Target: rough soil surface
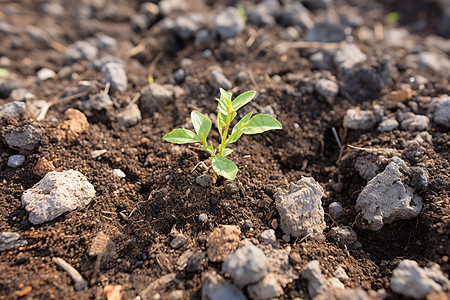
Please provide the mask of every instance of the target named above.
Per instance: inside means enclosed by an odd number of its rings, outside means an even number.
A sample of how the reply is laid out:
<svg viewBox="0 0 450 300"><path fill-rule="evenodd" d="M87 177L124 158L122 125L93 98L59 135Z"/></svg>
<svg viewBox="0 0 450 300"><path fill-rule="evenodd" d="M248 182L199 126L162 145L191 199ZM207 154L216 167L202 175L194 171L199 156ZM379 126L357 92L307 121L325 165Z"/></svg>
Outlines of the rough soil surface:
<svg viewBox="0 0 450 300"><path fill-rule="evenodd" d="M294 259L289 260L299 276L283 288L281 299L310 298L306 281L299 273L308 262L319 259L323 275L328 279L340 265L349 276L344 285L349 288L362 287L374 298L382 288L389 299L402 298L389 288L392 272L402 259L416 260L421 267L437 264L447 277L450 270L450 128L434 120L432 104L435 98L450 94L450 48L438 2L416 1L400 6L394 1L303 1L313 23L304 27L279 14L270 25L264 26L247 21L242 31L225 40L214 28L214 18L227 7L242 7L248 15L259 1L162 1L158 3L139 1L21 1L0 1L0 68L9 71L0 78L0 106L16 100L26 103L26 111L0 117L0 232L15 232L28 243L2 251L0 257L0 299L55 299L111 299L113 286L121 285L122 299L135 299L154 281L171 274L171 280L152 288L164 299L199 299L202 292L202 273L215 271L222 275L221 263L205 259L196 270L186 270L186 259L198 252L208 253L207 238L220 225L237 225L240 241L249 238L256 245L263 230L274 229L278 243L273 249L286 249ZM231 147L235 150L230 157L240 169L234 183L216 177L199 162L209 165L208 156L197 144L175 145L162 141L162 135L176 128L192 128L188 117L192 108L214 117L219 89L209 71L220 67L235 96L247 90L257 90L257 97L240 112L242 116L251 111L273 115L281 122L284 130L244 136ZM414 192L423 200L423 208L417 217L407 220L396 220L376 232L358 227L361 217L355 206L358 196L368 182L354 166L358 159L379 163L379 175L393 156L401 157L410 168L421 167L429 174L427 186L414 186ZM96 195L85 208L71 211L41 225L32 225L21 199L22 194L42 179L48 171L80 171L95 188ZM322 200L326 225L324 243L303 237L285 239L274 200L278 188L286 189L303 176L313 177L326 191ZM105 81L105 76L94 62L105 54L124 61L127 77L126 90ZM343 70L330 53L346 44L356 45L366 57L360 63ZM329 238L330 229L338 224L352 227L362 247L351 249ZM328 20L338 27L337 42L328 31L319 44L303 43L312 25ZM149 78L170 91L168 99L146 104L139 97L149 84ZM344 120L348 109L367 110L375 118L358 129L349 128ZM72 280L53 260L63 258L88 282L85 288L76 289ZM8 143L8 133L32 127L35 133L19 138L37 141L21 148ZM86 40L98 50L94 54L69 55L74 43ZM94 96L109 93L112 103L98 110L84 104ZM199 24L190 25L191 35L172 24L181 16L193 17ZM337 94L322 93L318 83L322 78L331 81L339 88ZM334 221L327 212L331 202L340 202L343 207L343 216ZM130 123L122 121L136 102L143 119ZM392 131L380 132L380 121L395 118L401 124ZM406 113L428 116L429 123L408 125ZM196 178L205 173L212 175L214 182L207 188L196 183ZM25 161L13 169L7 161L15 154L25 155ZM46 80L38 79L42 68L52 69L57 74ZM438 55L437 65L420 59L423 52ZM99 32L113 38L113 46L101 43ZM389 21L386 16L393 11L400 13L400 21ZM405 34L389 39L390 34L398 29L407 30ZM411 143L420 132L427 132L424 139ZM211 140L218 140L218 133L213 124ZM185 236L178 246L171 242L180 235ZM199 214L207 214L207 220L199 220ZM20 95L18 89L25 89L28 95ZM281 1L283 8L291 1ZM390 94L404 89L409 92Z"/></svg>

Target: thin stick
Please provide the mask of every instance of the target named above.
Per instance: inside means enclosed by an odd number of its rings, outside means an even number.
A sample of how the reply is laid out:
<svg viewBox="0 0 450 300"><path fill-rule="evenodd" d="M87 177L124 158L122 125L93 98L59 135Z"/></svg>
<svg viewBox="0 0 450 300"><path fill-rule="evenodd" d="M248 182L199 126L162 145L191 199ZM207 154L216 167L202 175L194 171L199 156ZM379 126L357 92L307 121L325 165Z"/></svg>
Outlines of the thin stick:
<svg viewBox="0 0 450 300"><path fill-rule="evenodd" d="M163 53L161 52L156 55L156 56L150 64L148 70L148 76L154 77L153 74L154 71L157 63L161 58L163 55Z"/></svg>
<svg viewBox="0 0 450 300"><path fill-rule="evenodd" d="M128 50L125 55L128 58L132 57L140 53L145 50L145 40L142 40L138 45Z"/></svg>
<svg viewBox="0 0 450 300"><path fill-rule="evenodd" d="M62 44L56 41L52 40L51 39L48 43L49 46L54 49L64 54L67 53L68 48Z"/></svg>
<svg viewBox="0 0 450 300"><path fill-rule="evenodd" d="M338 144L339 148L342 148L342 145L339 137L335 128L336 127L332 127L332 131L336 140L337 144Z"/></svg>

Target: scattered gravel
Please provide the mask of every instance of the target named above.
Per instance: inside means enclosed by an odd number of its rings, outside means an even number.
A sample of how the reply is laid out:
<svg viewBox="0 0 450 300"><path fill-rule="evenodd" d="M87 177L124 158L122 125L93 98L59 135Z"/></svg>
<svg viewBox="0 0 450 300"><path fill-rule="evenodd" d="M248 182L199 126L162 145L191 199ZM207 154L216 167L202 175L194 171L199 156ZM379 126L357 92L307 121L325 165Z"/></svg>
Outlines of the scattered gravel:
<svg viewBox="0 0 450 300"><path fill-rule="evenodd" d="M262 244L266 244L277 245L278 243L276 239L275 232L273 229L269 229L265 230L261 233L260 238L259 238Z"/></svg>

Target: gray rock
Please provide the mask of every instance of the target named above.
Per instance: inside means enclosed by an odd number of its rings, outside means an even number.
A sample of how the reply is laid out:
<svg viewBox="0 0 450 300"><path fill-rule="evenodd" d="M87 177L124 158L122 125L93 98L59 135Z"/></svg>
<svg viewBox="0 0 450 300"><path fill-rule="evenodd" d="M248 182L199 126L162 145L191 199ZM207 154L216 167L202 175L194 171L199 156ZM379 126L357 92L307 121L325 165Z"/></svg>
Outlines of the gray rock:
<svg viewBox="0 0 450 300"><path fill-rule="evenodd" d="M401 124L401 128L404 130L413 132L414 131L422 131L427 129L429 125L430 121L429 118L423 115L416 115L412 113L410 113L407 118L402 121Z"/></svg>
<svg viewBox="0 0 450 300"><path fill-rule="evenodd" d="M35 95L30 92L26 89L22 88L18 88L13 90L12 89L10 96L13 101L17 101L22 102L29 100L35 99L36 97ZM1 106L0 109L1 111Z"/></svg>
<svg viewBox="0 0 450 300"><path fill-rule="evenodd" d="M100 93L90 97L88 100L84 101L79 104L79 108L84 111L84 110L91 111L100 111L106 109L113 106L113 102L108 94L104 93Z"/></svg>
<svg viewBox="0 0 450 300"><path fill-rule="evenodd" d="M300 2L294 2L288 4L283 7L280 13L280 22L284 27L291 26L298 26L304 29L308 29L312 28L314 24L311 18L309 10L303 6Z"/></svg>
<svg viewBox="0 0 450 300"><path fill-rule="evenodd" d="M133 30L137 32L146 30L149 26L150 24L149 19L146 15L142 14L136 14L132 16L131 19L130 25Z"/></svg>
<svg viewBox="0 0 450 300"><path fill-rule="evenodd" d="M273 273L277 275L277 280L283 288L297 279L298 279L298 274L296 270L292 266L290 262L290 255L292 252L288 249L275 249L272 245L266 244L262 244L258 246L262 250L269 261L269 273Z"/></svg>
<svg viewBox="0 0 450 300"><path fill-rule="evenodd" d="M305 36L305 41L315 42L328 43L335 43L340 42L346 39L345 29L343 25L338 23L326 22L319 22L314 25L307 33L306 38Z"/></svg>
<svg viewBox="0 0 450 300"><path fill-rule="evenodd" d="M275 246L278 243L276 239L275 232L273 229L269 229L263 231L260 236L260 241L264 244L270 244Z"/></svg>
<svg viewBox="0 0 450 300"><path fill-rule="evenodd" d="M268 273L262 280L257 283L253 285L248 286L247 290L251 299L260 300L267 300L280 297L283 293L283 289L278 280L278 275L274 273Z"/></svg>
<svg viewBox="0 0 450 300"><path fill-rule="evenodd" d="M148 114L152 114L160 109L174 100L174 96L172 91L157 83L154 83L149 85L142 90L141 96L139 99L139 103L141 108L143 112Z"/></svg>
<svg viewBox="0 0 450 300"><path fill-rule="evenodd" d="M56 77L56 73L52 70L48 68L43 68L39 70L36 75L38 80L41 81L45 81L50 79L54 79Z"/></svg>
<svg viewBox="0 0 450 300"><path fill-rule="evenodd" d="M125 66L123 64L115 62L109 62L102 67L102 71L103 75L102 82L105 83L110 83L110 87L112 91L118 91L122 93L126 91L128 82Z"/></svg>
<svg viewBox="0 0 450 300"><path fill-rule="evenodd" d="M211 186L213 182L213 178L207 174L203 174L196 177L196 183L204 187L206 187Z"/></svg>
<svg viewBox="0 0 450 300"><path fill-rule="evenodd" d="M206 262L205 260L206 256L206 252L201 252L194 254L188 258L188 260L186 266L186 271L190 273L193 273L199 271L202 265Z"/></svg>
<svg viewBox="0 0 450 300"><path fill-rule="evenodd" d="M21 247L27 245L27 240L20 240L21 236L17 233L11 232L2 232L0 235L0 251L4 251L12 248Z"/></svg>
<svg viewBox="0 0 450 300"><path fill-rule="evenodd" d="M392 47L404 47L405 45L405 40L407 40L408 39L410 34L409 33L407 29L403 27L399 28L393 28L388 30L385 34L384 42L388 45Z"/></svg>
<svg viewBox="0 0 450 300"><path fill-rule="evenodd" d="M332 202L329 206L329 213L332 219L335 220L339 219L342 215L343 213L343 209L342 205L338 202Z"/></svg>
<svg viewBox="0 0 450 300"><path fill-rule="evenodd" d="M430 69L435 72L440 73L440 72L445 73L448 77L450 70L450 62L448 58L444 55L439 55L433 52L421 51L418 55L418 63L422 66L426 68Z"/></svg>
<svg viewBox="0 0 450 300"><path fill-rule="evenodd" d="M295 41L300 39L300 34L298 28L292 26L288 26L280 35L280 37L282 40L291 41Z"/></svg>
<svg viewBox="0 0 450 300"><path fill-rule="evenodd" d="M29 151L33 150L38 146L43 133L41 129L38 129L31 125L26 125L22 127L12 127L6 135L5 140L9 147L14 149L29 150Z"/></svg>
<svg viewBox="0 0 450 300"><path fill-rule="evenodd" d="M346 273L344 269L340 266L333 272L334 277L338 278L341 282L344 282L349 279L349 277Z"/></svg>
<svg viewBox="0 0 450 300"><path fill-rule="evenodd" d="M435 268L420 268L416 261L404 259L406 260L401 261L397 268L393 272L391 283L391 289L396 293L416 299L422 299L432 292L437 292L448 291L450 288L450 282L442 272Z"/></svg>
<svg viewBox="0 0 450 300"><path fill-rule="evenodd" d="M95 35L95 36L97 40L99 49L104 50L110 52L114 52L118 50L118 43L116 39L101 32L100 32ZM97 56L96 54L94 57Z"/></svg>
<svg viewBox="0 0 450 300"><path fill-rule="evenodd" d="M264 278L268 272L269 265L269 261L262 251L257 247L251 244L248 244L228 256L224 261L222 265L222 271L228 273L233 280L235 284L241 287L257 282Z"/></svg>
<svg viewBox="0 0 450 300"><path fill-rule="evenodd" d="M377 163L375 157L371 155L366 155L364 156L358 156L355 161L354 166L356 170L357 170L361 177L368 181L375 177L375 176L379 174L380 168Z"/></svg>
<svg viewBox="0 0 450 300"><path fill-rule="evenodd" d="M334 56L333 51L331 51L326 49L322 49L320 50L319 50L314 53L309 57L310 61L314 63L318 69L323 70L330 70L333 68L334 64Z"/></svg>
<svg viewBox="0 0 450 300"><path fill-rule="evenodd" d="M373 112L367 110L349 109L349 111L348 109L344 118L345 126L350 129L359 130L368 130L374 127L376 123L375 117Z"/></svg>
<svg viewBox="0 0 450 300"><path fill-rule="evenodd" d="M73 44L69 46L66 55L66 60L72 62L84 59L91 61L95 59L96 58L98 54L98 50L95 46L90 43L86 41L78 41Z"/></svg>
<svg viewBox="0 0 450 300"><path fill-rule="evenodd" d="M232 86L231 82L227 79L220 68L215 68L210 71L210 83L214 88L219 89L220 87L224 89L225 90L229 90L233 87Z"/></svg>
<svg viewBox="0 0 450 300"><path fill-rule="evenodd" d="M411 168L411 186L423 188L427 186L429 181L429 175L427 170L423 168L419 167L415 167Z"/></svg>
<svg viewBox="0 0 450 300"><path fill-rule="evenodd" d="M40 43L46 43L49 41L50 37L48 33L42 28L37 26L27 26L26 28L26 32L33 41Z"/></svg>
<svg viewBox="0 0 450 300"><path fill-rule="evenodd" d="M176 18L173 25L172 30L182 39L187 40L195 36L196 33L200 28L197 23L192 20L191 18L183 16L179 16L181 17Z"/></svg>
<svg viewBox="0 0 450 300"><path fill-rule="evenodd" d="M334 81L326 79L320 79L315 85L315 89L317 93L318 93L325 98L325 99L329 104L333 104L336 97L339 91L339 87L337 83Z"/></svg>
<svg viewBox="0 0 450 300"><path fill-rule="evenodd" d="M39 8L42 13L54 16L59 16L63 15L65 11L64 7L60 4L55 2L48 2L46 3L41 3L43 4L39 5Z"/></svg>
<svg viewBox="0 0 450 300"><path fill-rule="evenodd" d="M203 274L202 285L202 300L228 300L232 299L237 300L246 300L245 295L236 286L229 282L224 279L224 278L213 271L209 271Z"/></svg>
<svg viewBox="0 0 450 300"><path fill-rule="evenodd" d="M141 121L142 119L141 112L137 104L133 104L128 106L127 106L123 111L117 114L116 119L119 124L123 126L130 127L135 125Z"/></svg>
<svg viewBox="0 0 450 300"><path fill-rule="evenodd" d="M178 235L172 240L170 244L172 248L176 249L180 248L185 245L188 241L186 237L183 235Z"/></svg>
<svg viewBox="0 0 450 300"><path fill-rule="evenodd" d="M214 41L214 37L212 33L205 29L202 29L197 32L195 36L195 40L194 45L197 47L203 47L201 46L207 47L213 43ZM207 49L202 53L202 57L207 59L207 55L205 55L206 50L207 51L212 51L208 49ZM209 57L212 56L212 53L210 53Z"/></svg>
<svg viewBox="0 0 450 300"><path fill-rule="evenodd" d="M0 106L0 118L11 118L18 119L22 116L25 111L27 105L23 102L15 101L13 101Z"/></svg>
<svg viewBox="0 0 450 300"><path fill-rule="evenodd" d="M206 223L208 221L208 217L207 214L203 213L199 215L198 218L199 222L204 223Z"/></svg>
<svg viewBox="0 0 450 300"><path fill-rule="evenodd" d="M356 232L350 227L349 226L339 225L340 226L332 227L329 236L331 240L345 246L349 249L354 249L361 248L362 246L360 242L358 241Z"/></svg>
<svg viewBox="0 0 450 300"><path fill-rule="evenodd" d="M169 15L174 12L178 12L186 10L188 8L186 2L182 0L163 0L159 2L159 9L162 15L165 16Z"/></svg>
<svg viewBox="0 0 450 300"><path fill-rule="evenodd" d="M319 260L313 260L306 265L301 272L302 277L304 277L308 282L308 291L311 299L325 292L328 288L328 282L322 274L320 267Z"/></svg>
<svg viewBox="0 0 450 300"><path fill-rule="evenodd" d="M350 70L354 68L358 64L366 61L367 57L355 44L345 44L341 46L336 52L334 57L334 61L337 67L341 69L346 69Z"/></svg>
<svg viewBox="0 0 450 300"><path fill-rule="evenodd" d="M214 21L214 30L220 38L224 40L237 37L245 28L245 23L242 19L236 7L228 7L217 15Z"/></svg>
<svg viewBox="0 0 450 300"><path fill-rule="evenodd" d="M422 199L413 193L413 189L403 182L403 176L400 170L400 166L394 162L391 162L382 173L379 174L370 181L360 194L356 202L356 207L362 214L363 218L368 224L361 224L362 228L367 228L374 231L380 230L384 224L388 224L397 219L410 219L416 217L420 212L422 208Z"/></svg>
<svg viewBox="0 0 450 300"><path fill-rule="evenodd" d="M18 154L20 155L11 155L8 159L7 165L12 168L17 168L24 164L25 158L25 157L26 156Z"/></svg>
<svg viewBox="0 0 450 300"><path fill-rule="evenodd" d="M118 58L114 57L110 55L104 55L91 61L91 63L93 67L96 71L101 71L104 65L109 64L107 63L113 62L125 65L125 62Z"/></svg>
<svg viewBox="0 0 450 300"><path fill-rule="evenodd" d="M438 98L433 98L433 99L430 105L430 111L432 111L433 115L433 119L437 124L450 128L450 97L446 95L445 95Z"/></svg>
<svg viewBox="0 0 450 300"><path fill-rule="evenodd" d="M17 88L18 82L17 82L13 80L0 80L0 98L4 99L8 98L12 91Z"/></svg>
<svg viewBox="0 0 450 300"><path fill-rule="evenodd" d="M259 26L267 26L275 24L276 20L280 10L280 5L278 1L274 0L265 0L248 10L247 17L249 22Z"/></svg>
<svg viewBox="0 0 450 300"><path fill-rule="evenodd" d="M379 124L378 129L381 132L387 132L392 131L398 128L399 124L397 120L394 118L390 118L385 120L384 120Z"/></svg>
<svg viewBox="0 0 450 300"><path fill-rule="evenodd" d="M40 224L53 219L68 211L86 207L95 195L95 189L87 180L85 176L79 172L74 170L68 170L61 172L52 171L48 173L36 184L31 188L25 191L21 198L22 203L27 211L30 212L29 217L29 221L34 224Z"/></svg>
<svg viewBox="0 0 450 300"><path fill-rule="evenodd" d="M275 195L275 201L280 217L280 226L285 233L294 237L303 236L307 236L313 239L321 241L325 239L323 235L323 231L326 226L324 219L324 212L321 199L324 195L324 189L311 177L303 177L296 183L291 183L288 191L282 191L280 188Z"/></svg>
<svg viewBox="0 0 450 300"><path fill-rule="evenodd" d="M183 69L179 69L175 71L174 76L174 77L176 81L181 83L182 82L185 80L185 75L186 75L184 70Z"/></svg>

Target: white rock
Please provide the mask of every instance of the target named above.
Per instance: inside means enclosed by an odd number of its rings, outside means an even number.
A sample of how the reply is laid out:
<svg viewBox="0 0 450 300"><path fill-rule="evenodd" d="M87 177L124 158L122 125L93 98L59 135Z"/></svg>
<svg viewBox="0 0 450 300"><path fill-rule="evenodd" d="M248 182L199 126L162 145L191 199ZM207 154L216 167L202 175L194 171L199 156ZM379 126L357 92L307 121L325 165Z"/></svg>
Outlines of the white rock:
<svg viewBox="0 0 450 300"><path fill-rule="evenodd" d="M327 281L321 272L320 265L318 260L313 260L306 265L302 270L301 274L304 278L308 280L308 291L311 298L313 298L318 295L324 293L328 288Z"/></svg>
<svg viewBox="0 0 450 300"><path fill-rule="evenodd" d="M262 251L257 247L251 244L248 244L228 256L224 261L222 265L222 271L228 273L231 277L236 285L242 287L260 281L268 273L269 261Z"/></svg>
<svg viewBox="0 0 450 300"><path fill-rule="evenodd" d="M392 131L398 128L399 124L397 120L395 118L392 118L384 120L379 124L378 129L381 132L387 132Z"/></svg>
<svg viewBox="0 0 450 300"><path fill-rule="evenodd" d="M116 90L122 93L126 91L128 82L125 66L123 64L115 62L109 62L103 66L101 70L103 74L102 83L110 83L111 90Z"/></svg>
<svg viewBox="0 0 450 300"><path fill-rule="evenodd" d="M402 177L399 165L392 161L381 174L379 174L370 181L360 194L356 202L356 208L361 211L363 218L368 224L362 224L362 228L367 228L374 231L380 230L384 224L388 224L397 219L410 219L416 217L420 212L422 208L422 199L413 193L413 189L404 183Z"/></svg>
<svg viewBox="0 0 450 300"><path fill-rule="evenodd" d="M52 70L47 68L43 68L37 72L37 76L38 80L43 81L55 78L56 77L56 73Z"/></svg>
<svg viewBox="0 0 450 300"><path fill-rule="evenodd" d="M95 189L87 180L85 176L79 172L74 170L68 170L61 172L52 171L46 174L45 177L32 187L24 192L21 199L22 203L30 214L29 221L34 224L40 224L47 221L52 220L65 212L74 210L78 208L84 208L92 199L95 195Z"/></svg>
<svg viewBox="0 0 450 300"><path fill-rule="evenodd" d="M375 116L373 112L372 111L353 109L348 109L344 118L345 126L350 129L359 130L368 130L374 127L376 123Z"/></svg>
<svg viewBox="0 0 450 300"><path fill-rule="evenodd" d="M296 183L291 183L288 191L282 191L280 188L275 195L275 201L280 217L280 226L285 233L294 237L303 236L308 236L313 239L323 241L324 239L323 231L326 226L324 219L324 212L321 199L324 195L324 191L320 184L311 177L303 177Z"/></svg>
<svg viewBox="0 0 450 300"><path fill-rule="evenodd" d="M277 242L274 229L270 229L263 231L260 236L260 241L264 244L269 244L276 245L277 243Z"/></svg>
<svg viewBox="0 0 450 300"><path fill-rule="evenodd" d="M329 206L329 213L332 219L336 220L340 218L341 217L343 213L343 209L342 205L338 202L332 202Z"/></svg>
<svg viewBox="0 0 450 300"><path fill-rule="evenodd" d="M416 261L408 260L403 260L393 272L393 275L391 281L391 289L396 293L417 299L425 298L430 292L437 292L448 291L450 287L450 282L440 270L427 268L420 268Z"/></svg>
<svg viewBox="0 0 450 300"><path fill-rule="evenodd" d="M315 90L321 95L322 95L329 104L333 104L336 97L339 91L339 87L337 83L334 81L326 79L320 79L315 85Z"/></svg>
<svg viewBox="0 0 450 300"><path fill-rule="evenodd" d="M119 178L121 178L121 179L126 177L126 174L120 169L113 169L113 175Z"/></svg>
<svg viewBox="0 0 450 300"><path fill-rule="evenodd" d="M340 266L333 272L333 275L337 278L342 282L344 282L349 279L349 277L346 273L344 269Z"/></svg>
<svg viewBox="0 0 450 300"><path fill-rule="evenodd" d="M276 249L271 245L263 244L258 246L262 250L269 261L269 272L277 274L277 279L281 286L284 287L298 278L298 274L296 270L292 266L289 261L290 249Z"/></svg>
<svg viewBox="0 0 450 300"><path fill-rule="evenodd" d="M356 170L357 170L361 177L368 181L375 177L379 172L380 168L377 163L375 157L371 155L366 155L362 156L358 156L355 161L354 166Z"/></svg>
<svg viewBox="0 0 450 300"><path fill-rule="evenodd" d="M336 65L340 68L348 69L352 69L356 64L366 61L367 57L358 47L356 44L345 44L339 48L336 52L334 59Z"/></svg>
<svg viewBox="0 0 450 300"><path fill-rule="evenodd" d="M403 130L410 131L421 131L426 130L430 123L429 118L423 115L419 115L411 114L408 117L401 122L401 127Z"/></svg>
<svg viewBox="0 0 450 300"><path fill-rule="evenodd" d="M448 128L450 128L450 97L446 95L441 97L433 99L430 106L432 108L433 114L433 120L440 125L442 125Z"/></svg>
<svg viewBox="0 0 450 300"><path fill-rule="evenodd" d="M280 297L283 293L283 289L280 284L277 278L277 274L274 273L270 273L265 276L263 280L262 280L256 284L248 286L247 290L251 298L257 300L267 300Z"/></svg>
<svg viewBox="0 0 450 300"><path fill-rule="evenodd" d="M202 284L202 300L227 300L231 299L238 300L246 300L246 298L242 292L234 285L223 278L223 277L212 271L208 271L203 275Z"/></svg>

